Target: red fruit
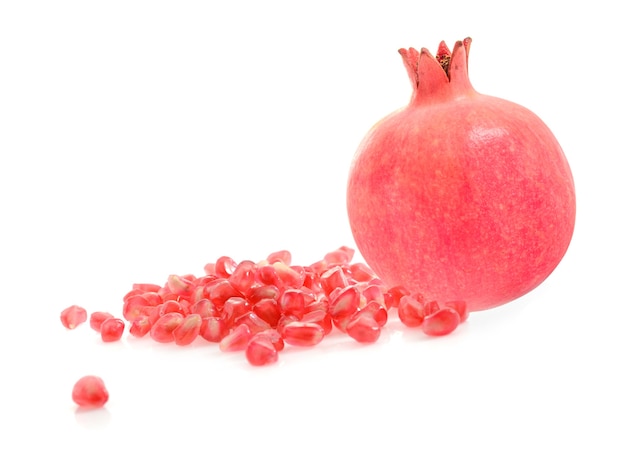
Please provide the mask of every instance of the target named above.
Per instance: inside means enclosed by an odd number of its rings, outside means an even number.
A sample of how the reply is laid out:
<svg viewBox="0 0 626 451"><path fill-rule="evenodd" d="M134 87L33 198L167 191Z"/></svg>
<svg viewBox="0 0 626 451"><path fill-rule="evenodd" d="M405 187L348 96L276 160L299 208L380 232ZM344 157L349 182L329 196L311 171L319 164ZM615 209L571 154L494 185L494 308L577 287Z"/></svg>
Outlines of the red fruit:
<svg viewBox="0 0 626 451"><path fill-rule="evenodd" d="M299 321L293 321L284 325L282 329L282 336L284 341L290 345L299 346L313 346L321 342L324 336L324 331L323 327L315 323L307 323Z"/></svg>
<svg viewBox="0 0 626 451"><path fill-rule="evenodd" d="M198 314L191 314L184 318L182 322L172 333L174 340L177 345L183 346L191 344L196 339L199 334L202 323L202 317Z"/></svg>
<svg viewBox="0 0 626 451"><path fill-rule="evenodd" d="M449 334L456 329L460 322L460 317L457 311L450 307L445 307L423 318L422 328L425 334L432 336L440 336Z"/></svg>
<svg viewBox="0 0 626 451"><path fill-rule="evenodd" d="M146 335L150 332L152 325L148 316L141 316L134 319L131 323L129 329L130 334L135 337L140 338Z"/></svg>
<svg viewBox="0 0 626 451"><path fill-rule="evenodd" d="M203 338L208 341L218 343L229 333L229 329L225 322L222 318L216 317L209 317L203 319L199 334Z"/></svg>
<svg viewBox="0 0 626 451"><path fill-rule="evenodd" d="M409 295L405 295L400 300L398 306L398 317L403 324L408 327L418 327L423 323L424 317L424 307L423 303L414 297Z"/></svg>
<svg viewBox="0 0 626 451"><path fill-rule="evenodd" d="M346 327L346 333L360 343L372 343L378 340L381 332L381 327L371 314L366 312L360 311L350 320Z"/></svg>
<svg viewBox="0 0 626 451"><path fill-rule="evenodd" d="M60 318L62 323L65 327L69 329L73 329L87 320L87 313L85 309L81 307L76 305L72 305L61 312Z"/></svg>
<svg viewBox="0 0 626 451"><path fill-rule="evenodd" d="M91 312L89 323L91 328L97 332L100 332L102 323L108 319L113 318L113 315L107 312Z"/></svg>
<svg viewBox="0 0 626 451"><path fill-rule="evenodd" d="M112 342L120 340L123 334L125 327L125 323L121 319L115 318L109 318L102 322L100 330L102 341L107 342Z"/></svg>
<svg viewBox="0 0 626 451"><path fill-rule="evenodd" d="M167 343L175 341L175 338L173 334L174 330L182 324L184 317L181 313L175 312L171 312L163 315L158 318L150 330L150 335L153 340L162 343Z"/></svg>
<svg viewBox="0 0 626 451"><path fill-rule="evenodd" d="M102 379L96 376L89 375L81 378L74 385L72 392L72 400L81 407L88 408L100 408L109 400L109 394Z"/></svg>
<svg viewBox="0 0 626 451"><path fill-rule="evenodd" d="M277 302L273 299L263 299L258 302L252 307L252 311L260 318L266 322L272 327L276 327L281 316L281 312Z"/></svg>
<svg viewBox="0 0 626 451"><path fill-rule="evenodd" d="M269 336L263 335L255 335L248 343L246 349L246 357L249 363L255 366L261 366L274 363L278 360L278 352L276 349Z"/></svg>
<svg viewBox="0 0 626 451"><path fill-rule="evenodd" d="M467 71L467 58L471 39L456 42L452 53L442 41L436 56L426 50L404 49L400 50L414 90L410 104L379 121L365 137L356 153L350 172L347 193L347 208L354 239L363 257L387 286L403 285L412 292L422 292L427 299L447 300L462 299L466 301L469 311L488 309L513 300L532 290L548 277L564 256L573 234L576 209L574 183L566 157L551 131L535 114L517 104L477 93L470 84Z"/></svg>
<svg viewBox="0 0 626 451"><path fill-rule="evenodd" d="M235 328L219 342L219 347L221 351L228 352L245 350L252 336L252 334L249 328L246 324L241 324Z"/></svg>

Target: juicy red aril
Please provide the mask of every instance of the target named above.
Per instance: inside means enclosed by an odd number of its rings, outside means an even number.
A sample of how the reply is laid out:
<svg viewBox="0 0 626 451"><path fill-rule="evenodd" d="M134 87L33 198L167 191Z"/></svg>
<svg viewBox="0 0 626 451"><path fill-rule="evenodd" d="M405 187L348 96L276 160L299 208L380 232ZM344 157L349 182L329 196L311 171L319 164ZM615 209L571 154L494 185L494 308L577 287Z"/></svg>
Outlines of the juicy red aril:
<svg viewBox="0 0 626 451"><path fill-rule="evenodd" d="M238 351L245 350L252 335L249 328L246 324L241 324L235 328L219 342L219 347L221 351L228 352Z"/></svg>
<svg viewBox="0 0 626 451"><path fill-rule="evenodd" d="M171 299L164 302L159 308L159 315L162 316L169 313L176 313L185 314L184 309L180 302L176 300Z"/></svg>
<svg viewBox="0 0 626 451"><path fill-rule="evenodd" d="M283 292L278 301L279 302L279 306L283 314L289 315L293 315L300 318L303 315L306 303L305 302L305 295L303 291L298 289L288 289Z"/></svg>
<svg viewBox="0 0 626 451"><path fill-rule="evenodd" d="M249 311L250 311L250 306L246 299L241 297L230 297L224 304L221 315L225 322L228 327L232 327L236 319Z"/></svg>
<svg viewBox="0 0 626 451"><path fill-rule="evenodd" d="M271 326L265 321L252 311L249 311L236 319L234 323L234 328L242 324L246 324L249 328L252 334L256 334L262 331L269 329Z"/></svg>
<svg viewBox="0 0 626 451"><path fill-rule="evenodd" d="M150 306L149 301L141 294L128 297L124 302L123 311L123 317L128 321L133 321L137 317L141 315L145 314L146 307Z"/></svg>
<svg viewBox="0 0 626 451"><path fill-rule="evenodd" d="M163 315L158 318L150 330L150 335L153 340L162 343L167 343L175 341L175 338L173 334L174 330L182 324L184 317L181 313L175 312L171 312Z"/></svg>
<svg viewBox="0 0 626 451"><path fill-rule="evenodd" d="M189 277L183 277L176 275L169 275L167 282L167 287L172 294L179 295L185 295L190 293L193 282Z"/></svg>
<svg viewBox="0 0 626 451"><path fill-rule="evenodd" d="M384 297L385 306L389 309L396 307L398 307L399 302L402 297L410 294L409 290L402 286L396 286L390 288L385 292Z"/></svg>
<svg viewBox="0 0 626 451"><path fill-rule="evenodd" d="M427 301L423 303L424 307L424 316L428 316L440 310L440 306L438 302L436 301Z"/></svg>
<svg viewBox="0 0 626 451"><path fill-rule="evenodd" d="M222 318L218 317L209 317L203 319L199 334L203 338L208 341L218 343L229 333L229 329L225 322Z"/></svg>
<svg viewBox="0 0 626 451"><path fill-rule="evenodd" d="M81 378L74 385L72 392L72 398L75 403L81 407L86 408L100 408L108 401L109 397L108 391L102 379L96 376L89 375Z"/></svg>
<svg viewBox="0 0 626 451"><path fill-rule="evenodd" d="M456 329L460 322L460 317L457 311L450 307L445 307L423 318L422 328L425 334L432 336L440 336L449 334Z"/></svg>
<svg viewBox="0 0 626 451"><path fill-rule="evenodd" d="M87 313L85 309L81 307L76 305L72 305L61 312L60 318L63 325L68 329L73 329L87 320Z"/></svg>
<svg viewBox="0 0 626 451"><path fill-rule="evenodd" d="M360 304L361 295L357 288L353 285L342 288L338 288L338 291L333 292L330 297L329 312L334 319L342 318L351 315L356 312Z"/></svg>
<svg viewBox="0 0 626 451"><path fill-rule="evenodd" d="M323 329L324 335L328 335L332 330L333 326L333 322L330 314L323 310L314 310L307 313L302 316L301 322L308 323L314 323L320 325Z"/></svg>
<svg viewBox="0 0 626 451"><path fill-rule="evenodd" d="M421 325L424 319L424 306L419 300L414 297L409 295L406 295L401 298L397 307L398 309L398 317L403 324L408 327L417 327Z"/></svg>
<svg viewBox="0 0 626 451"><path fill-rule="evenodd" d="M107 342L112 342L120 340L122 335L125 328L125 323L121 319L115 318L109 318L102 322L100 330L102 341Z"/></svg>
<svg viewBox="0 0 626 451"><path fill-rule="evenodd" d="M247 359L249 363L255 366L261 366L274 363L278 360L278 352L271 340L268 336L256 335L248 342L245 353Z"/></svg>
<svg viewBox="0 0 626 451"><path fill-rule="evenodd" d="M279 332L275 329L267 329L256 334L255 337L264 336L268 337L270 341L278 352L284 349L284 341L282 337Z"/></svg>
<svg viewBox="0 0 626 451"><path fill-rule="evenodd" d="M282 336L284 341L288 344L296 346L313 346L321 342L324 336L324 329L319 324L313 323L306 323L299 321L293 321L284 325L282 329Z"/></svg>
<svg viewBox="0 0 626 451"><path fill-rule="evenodd" d="M228 280L229 280L232 286L242 294L247 294L250 290L255 282L255 274L257 269L257 265L254 262L246 260L239 263Z"/></svg>
<svg viewBox="0 0 626 451"><path fill-rule="evenodd" d="M388 318L388 313L386 308L382 305L375 301L369 301L361 310L361 314L367 314L373 317L374 319L381 328L384 327L387 322Z"/></svg>
<svg viewBox="0 0 626 451"><path fill-rule="evenodd" d="M190 344L198 337L202 323L202 317L198 314L191 314L184 318L184 319L181 323L172 333L176 344L182 346Z"/></svg>
<svg viewBox="0 0 626 451"><path fill-rule="evenodd" d="M469 313L466 302L462 301L451 301L445 303L445 306L450 307L457 311L460 317L460 322L463 323L468 318L469 314Z"/></svg>
<svg viewBox="0 0 626 451"><path fill-rule="evenodd" d="M190 313L199 315L203 318L214 316L218 316L219 312L214 303L208 299L201 299L193 304L190 309Z"/></svg>
<svg viewBox="0 0 626 451"><path fill-rule="evenodd" d="M277 262L280 262L286 265L291 265L292 257L290 251L286 250L281 250L271 253L266 259L269 264L273 264Z"/></svg>
<svg viewBox="0 0 626 451"><path fill-rule="evenodd" d="M89 323L91 328L97 332L100 332L102 323L106 320L113 317L113 315L107 312L102 312L96 311L98 312L92 312L90 316Z"/></svg>
<svg viewBox="0 0 626 451"><path fill-rule="evenodd" d="M216 275L222 278L227 279L234 271L237 265L235 261L230 257L226 256L222 256L216 260L214 270Z"/></svg>
<svg viewBox="0 0 626 451"><path fill-rule="evenodd" d="M349 266L350 273L353 279L359 282L367 282L375 278L376 276L372 270L364 263L359 262L353 264Z"/></svg>
<svg viewBox="0 0 626 451"><path fill-rule="evenodd" d="M336 288L342 288L347 287L349 283L345 274L341 266L336 266L326 271L321 275L320 280L322 286L326 294L328 295Z"/></svg>
<svg viewBox="0 0 626 451"><path fill-rule="evenodd" d="M132 321L129 328L129 333L135 337L140 338L146 335L150 332L152 325L148 316L139 316Z"/></svg>
<svg viewBox="0 0 626 451"><path fill-rule="evenodd" d="M290 266L282 262L278 261L273 264L273 266L280 280L283 284L292 288L299 288L303 285L305 277L305 273L303 268L298 267L294 266Z"/></svg>
<svg viewBox="0 0 626 451"><path fill-rule="evenodd" d="M272 327L276 327L281 316L280 308L277 302L273 299L263 299L258 302L252 307L252 311L260 318L266 322Z"/></svg>
<svg viewBox="0 0 626 451"><path fill-rule="evenodd" d="M372 315L360 311L349 322L346 327L346 333L357 341L363 343L372 343L378 340L382 329Z"/></svg>

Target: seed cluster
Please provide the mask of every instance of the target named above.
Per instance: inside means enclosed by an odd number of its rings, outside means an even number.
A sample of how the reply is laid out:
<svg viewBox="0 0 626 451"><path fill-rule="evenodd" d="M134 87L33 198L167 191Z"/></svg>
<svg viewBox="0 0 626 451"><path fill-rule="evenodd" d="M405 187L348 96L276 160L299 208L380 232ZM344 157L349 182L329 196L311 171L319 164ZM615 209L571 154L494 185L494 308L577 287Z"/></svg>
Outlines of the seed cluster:
<svg viewBox="0 0 626 451"><path fill-rule="evenodd" d="M89 319L90 327L99 333L105 343L120 340L128 322L128 332L136 338L147 336L159 343L174 343L181 346L189 345L199 337L206 341L217 343L223 352L243 351L249 363L258 366L274 363L285 346L315 346L334 330L347 334L359 343L372 343L377 341L392 309L396 309L401 322L408 327L421 327L426 335L437 336L449 334L469 315L464 301L441 302L424 299L419 293L410 293L401 286L387 287L365 263L352 263L354 249L343 246L326 254L323 259L308 266L292 265L291 253L285 250L272 253L260 263L247 260L237 263L230 257L224 256L204 266L204 275L170 275L164 284L136 283L123 297L122 319L107 312L92 312ZM66 328L73 328L87 319L87 313L81 307L72 306L62 312L61 319Z"/></svg>

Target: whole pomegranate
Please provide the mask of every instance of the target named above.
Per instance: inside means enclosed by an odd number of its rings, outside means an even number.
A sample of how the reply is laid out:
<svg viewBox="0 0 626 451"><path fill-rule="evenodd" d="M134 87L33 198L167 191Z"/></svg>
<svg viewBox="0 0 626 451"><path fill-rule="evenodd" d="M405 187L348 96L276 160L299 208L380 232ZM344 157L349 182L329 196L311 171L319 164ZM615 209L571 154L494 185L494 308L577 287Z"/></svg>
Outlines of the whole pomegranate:
<svg viewBox="0 0 626 451"><path fill-rule="evenodd" d="M575 190L570 168L559 144L547 126L531 111L514 103L475 92L469 81L467 61L471 38L456 43L451 53L443 41L435 57L427 50L404 49L400 52L414 89L409 105L378 122L366 135L356 153L350 170L347 193L347 209L354 239L364 259L388 286L403 285L412 292L419 292L429 300L442 301L465 300L470 311L489 309L520 297L543 282L560 262L570 243L575 223Z"/></svg>

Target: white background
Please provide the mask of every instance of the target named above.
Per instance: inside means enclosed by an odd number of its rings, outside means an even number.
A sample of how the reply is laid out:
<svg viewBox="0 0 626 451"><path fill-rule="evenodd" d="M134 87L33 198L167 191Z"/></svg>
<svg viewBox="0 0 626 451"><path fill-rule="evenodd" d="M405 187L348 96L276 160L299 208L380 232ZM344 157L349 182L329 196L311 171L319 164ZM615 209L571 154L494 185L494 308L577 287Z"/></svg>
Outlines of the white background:
<svg viewBox="0 0 626 451"><path fill-rule="evenodd" d="M425 449L432 450L625 449L624 290L624 64L621 54L623 18L618 2L384 1L379 2L297 1L7 1L0 3L0 292L2 299L0 413L0 449L214 449ZM575 237L561 265L539 289L508 305L474 315L452 335L433 341L392 321L376 344L366 347L332 335L315 349L285 351L274 367L250 368L242 354L226 355L207 342L184 348L128 339L105 345L87 325L69 332L60 325L59 312L70 304L121 314L122 298L133 282L164 282L168 274L201 273L204 264L223 255L258 261L274 250L290 249L296 264L310 264L340 245L353 245L345 210L345 186L350 160L363 135L378 119L409 102L410 88L397 48L412 46L435 51L440 40L452 42L471 35L470 76L477 91L517 101L537 113L554 131L570 162L579 199ZM75 379L90 373L102 376L112 397L104 410L78 413L69 396Z"/></svg>

